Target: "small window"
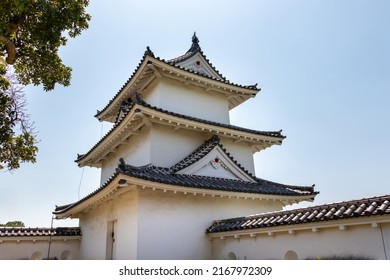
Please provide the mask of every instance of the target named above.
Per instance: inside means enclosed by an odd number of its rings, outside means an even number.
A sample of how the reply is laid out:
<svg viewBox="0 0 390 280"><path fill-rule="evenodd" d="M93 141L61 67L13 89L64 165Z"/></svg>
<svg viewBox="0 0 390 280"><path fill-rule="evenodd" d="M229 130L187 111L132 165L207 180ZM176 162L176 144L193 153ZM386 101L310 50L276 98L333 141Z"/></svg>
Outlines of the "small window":
<svg viewBox="0 0 390 280"><path fill-rule="evenodd" d="M38 251L34 252L31 256L31 259L34 260L41 260L43 255L42 252Z"/></svg>
<svg viewBox="0 0 390 280"><path fill-rule="evenodd" d="M287 260L299 260L299 258L296 252L291 250L290 250L286 252L284 256L284 259Z"/></svg>
<svg viewBox="0 0 390 280"><path fill-rule="evenodd" d="M62 252L60 256L60 259L63 260L67 260L71 259L71 252L68 250L66 250Z"/></svg>
<svg viewBox="0 0 390 280"><path fill-rule="evenodd" d="M237 257L235 253L233 252L229 252L227 255L227 260L237 260Z"/></svg>

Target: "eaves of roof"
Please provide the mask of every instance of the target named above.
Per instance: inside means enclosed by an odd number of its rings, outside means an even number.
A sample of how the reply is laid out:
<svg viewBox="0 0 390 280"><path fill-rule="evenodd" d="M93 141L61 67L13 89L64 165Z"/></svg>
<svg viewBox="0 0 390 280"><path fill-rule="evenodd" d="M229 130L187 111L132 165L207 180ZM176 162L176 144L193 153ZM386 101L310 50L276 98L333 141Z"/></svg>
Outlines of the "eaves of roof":
<svg viewBox="0 0 390 280"><path fill-rule="evenodd" d="M112 195L119 190L118 183L120 179L119 172L115 172L106 182L94 191L89 194L83 198L73 203L68 204L60 206L56 206L53 212L57 219L67 218L82 211L87 208L93 205L98 201L101 201L108 197Z"/></svg>
<svg viewBox="0 0 390 280"><path fill-rule="evenodd" d="M223 128L239 131L251 134L274 137L275 141L277 138L280 142L286 137L281 134L282 130L276 131L260 131L241 127L229 124L222 123L203 119L195 117L177 113L170 111L151 105L147 103L143 100L137 97L137 103L145 107L161 113L180 118L186 120L193 121L218 127Z"/></svg>
<svg viewBox="0 0 390 280"><path fill-rule="evenodd" d="M120 185L129 185L163 189L165 191L169 190L175 192L191 192L195 194L210 195L216 195L228 197L245 198L272 200L279 200L286 204L290 204L305 200L311 201L319 193L314 190L314 186L294 186L277 183L258 178L249 172L234 159L224 148L220 143L219 137L214 135L181 161L168 168L149 165L137 167L127 164L121 159L115 172L101 187L84 198L75 203L56 207L54 214L64 217L70 213L76 213L68 211L77 207L76 212L82 211L92 203L87 201L101 201L110 196L123 191ZM198 161L212 151L216 146L220 147L226 155L236 166L249 176L253 180L230 179L196 175L184 174L178 173L182 170Z"/></svg>
<svg viewBox="0 0 390 280"><path fill-rule="evenodd" d="M237 91L244 91L247 96L254 97L259 90L260 92L260 88L257 88L257 84L253 85L242 85L235 83L230 82L229 80L223 79L219 79L205 75L200 74L195 71L181 67L175 64L175 62L169 61L164 60L159 57L155 57L148 47L141 60L136 68L130 77L111 100L108 103L104 108L96 113L95 117L99 119L105 119L105 116L110 109L114 105L118 107L120 102L126 99L131 96L122 97L123 93L138 77L142 76L142 72L148 70L147 66L155 64L161 67L169 68L171 71L182 72L183 74L188 73L186 75L197 77L204 80L211 84L216 83L221 88L231 87ZM136 93L130 93L131 95ZM218 86L214 87L217 88Z"/></svg>
<svg viewBox="0 0 390 280"><path fill-rule="evenodd" d="M174 168L166 168L149 165L140 167L136 167L125 164L120 164L117 169L124 174L133 177L153 182L185 187L192 187L202 189L206 189L218 191L224 191L240 193L283 196L311 196L313 197L318 193L314 191L314 186L301 188L303 187L290 186L272 182L256 178L256 182L252 182L236 179L230 179L204 176L181 174L175 173Z"/></svg>
<svg viewBox="0 0 390 280"><path fill-rule="evenodd" d="M390 195L380 196L320 205L304 208L284 211L280 211L248 216L215 221L206 231L209 234L214 234L245 231L246 232L278 228L299 226L305 224L319 224L327 222L334 222L347 220L350 221L357 218L366 218L374 216L390 215Z"/></svg>
<svg viewBox="0 0 390 280"><path fill-rule="evenodd" d="M280 144L285 137L281 133L281 131L259 131L240 127L202 119L194 117L176 113L159 108L151 105L142 100L138 95L135 99L129 106L125 113L117 122L109 132L86 153L77 157L76 161L79 165L99 147L103 145L107 142L119 131L123 129L128 128L130 123L135 120L141 118L142 115L151 115L153 122L153 117L157 114L162 118L174 117L178 119L178 122L183 123L183 129L190 129L188 122L191 122L192 126L197 126L203 128L207 127L207 132L217 133L221 133L222 136L229 137L241 138L247 141L257 142L260 139L266 143L266 148L274 144ZM113 149L115 145L109 147Z"/></svg>
<svg viewBox="0 0 390 280"><path fill-rule="evenodd" d="M57 206L53 213L58 218L66 218L77 214L96 204L102 202L107 198L120 193L126 192L126 188L120 185L136 187L137 186L142 189L149 188L154 190L158 189L175 193L180 193L205 196L205 195L222 197L235 198L281 201L287 205L301 201L312 201L318 192L314 191L314 187L300 187L284 185L263 180L255 183L237 180L192 175L176 174L170 172L169 168L158 167L151 165L137 167L119 164L118 168L108 181L96 190L80 200L65 206ZM304 188L306 191L300 191Z"/></svg>

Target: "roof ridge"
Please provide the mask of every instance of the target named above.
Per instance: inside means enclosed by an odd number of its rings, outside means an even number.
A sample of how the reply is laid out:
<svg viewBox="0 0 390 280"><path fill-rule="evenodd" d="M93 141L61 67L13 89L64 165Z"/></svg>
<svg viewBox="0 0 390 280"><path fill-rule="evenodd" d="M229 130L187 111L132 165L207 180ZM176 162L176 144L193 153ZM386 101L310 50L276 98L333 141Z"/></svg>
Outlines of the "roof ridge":
<svg viewBox="0 0 390 280"><path fill-rule="evenodd" d="M250 172L243 166L228 152L226 148L224 148L223 144L219 143L218 144L228 158L233 161L236 165L238 167L246 174L251 177L251 178L257 182L259 182L259 180L262 180Z"/></svg>
<svg viewBox="0 0 390 280"><path fill-rule="evenodd" d="M106 110L109 106L119 95L126 86L133 78L141 66L144 62L147 56L149 56L153 58L155 58L154 54L149 47L148 45L145 51L136 68L135 68L130 76L122 86L117 92L108 102L104 108L100 110L97 110L97 112L94 117L96 117L102 112Z"/></svg>
<svg viewBox="0 0 390 280"><path fill-rule="evenodd" d="M173 112L150 104L145 101L138 95L137 97L136 95L137 104L139 104L154 110L174 116L175 116L204 123L219 126L221 127L233 129L245 132L274 137L279 137L283 138L287 138L281 134L282 130L276 131L261 131L248 128L245 128L234 125L221 123L215 121L211 121L204 119L200 118Z"/></svg>
<svg viewBox="0 0 390 280"><path fill-rule="evenodd" d="M189 166L205 156L206 155L216 146L220 143L220 139L217 135L213 135L210 139L207 140L201 145L197 148L191 153L174 165L170 167L171 171L173 172L177 172Z"/></svg>
<svg viewBox="0 0 390 280"><path fill-rule="evenodd" d="M197 53L197 52L201 52L201 48L199 44L199 40L197 36L195 31L194 34L192 37L192 44L185 54L179 56L168 60L166 62L175 64L178 63L179 63L191 57Z"/></svg>

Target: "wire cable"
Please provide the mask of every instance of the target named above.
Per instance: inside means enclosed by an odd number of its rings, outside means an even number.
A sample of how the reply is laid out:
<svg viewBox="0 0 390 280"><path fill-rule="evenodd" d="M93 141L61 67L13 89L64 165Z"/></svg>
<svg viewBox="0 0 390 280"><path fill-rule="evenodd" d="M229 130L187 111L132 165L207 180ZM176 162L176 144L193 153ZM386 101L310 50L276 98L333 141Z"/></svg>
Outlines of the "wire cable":
<svg viewBox="0 0 390 280"><path fill-rule="evenodd" d="M80 194L81 186L83 179L85 165L82 169L82 172L79 184L78 191L78 200L80 200Z"/></svg>

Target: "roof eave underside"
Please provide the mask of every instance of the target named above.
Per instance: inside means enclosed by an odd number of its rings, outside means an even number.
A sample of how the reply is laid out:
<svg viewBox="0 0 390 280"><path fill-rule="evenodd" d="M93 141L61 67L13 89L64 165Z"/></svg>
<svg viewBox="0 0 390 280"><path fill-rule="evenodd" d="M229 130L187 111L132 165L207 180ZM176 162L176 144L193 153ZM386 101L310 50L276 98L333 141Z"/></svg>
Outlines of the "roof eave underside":
<svg viewBox="0 0 390 280"><path fill-rule="evenodd" d="M255 86L245 86L229 82L230 81L221 80L201 75L193 71L184 69L184 68L168 63L164 60L146 55L141 61L136 69L128 80L104 108L94 116L100 120L108 120L113 118L117 113L122 101L124 101L138 93L142 94L143 89L147 87L154 79L164 77L181 81L186 85L192 85L204 88L207 91L218 91L227 95L229 99L229 108L232 109L250 98L254 97L261 90Z"/></svg>
<svg viewBox="0 0 390 280"><path fill-rule="evenodd" d="M197 196L207 196L236 199L247 199L267 201L279 201L285 205L289 205L303 201L313 201L317 193L313 191L312 193L308 194L286 195L270 194L243 192L218 190L203 188L191 187L164 183L147 180L131 176L122 172L118 171L113 174L109 180L99 188L82 199L65 207L57 207L58 210L53 212L57 219L62 219L72 217L94 206L104 202L116 195L119 195L133 188L137 187L142 190L146 189L150 189L154 191L172 192L173 194L182 193L186 195ZM119 183L123 180L127 181L125 188Z"/></svg>
<svg viewBox="0 0 390 280"><path fill-rule="evenodd" d="M137 134L140 129L145 125L150 126L150 122L174 127L175 131L181 129L198 131L204 133L216 134L225 137L234 139L236 141L245 141L251 144L254 153L275 145L280 145L285 137L280 134L280 131L276 132L266 132L258 131L227 125L226 127L222 124L212 122L191 117L185 118L181 115L169 112L165 112L138 104L135 104L123 119L116 125L92 148L85 154L75 160L81 166L93 164L97 164L96 160L100 161L100 158L88 163L89 157L99 149L105 149L107 153L101 155L101 158L112 152L118 146L129 142L130 137ZM114 146L112 141L115 141Z"/></svg>

